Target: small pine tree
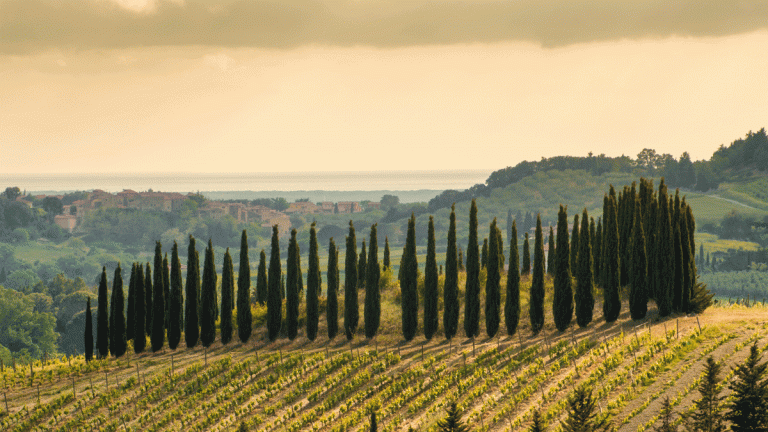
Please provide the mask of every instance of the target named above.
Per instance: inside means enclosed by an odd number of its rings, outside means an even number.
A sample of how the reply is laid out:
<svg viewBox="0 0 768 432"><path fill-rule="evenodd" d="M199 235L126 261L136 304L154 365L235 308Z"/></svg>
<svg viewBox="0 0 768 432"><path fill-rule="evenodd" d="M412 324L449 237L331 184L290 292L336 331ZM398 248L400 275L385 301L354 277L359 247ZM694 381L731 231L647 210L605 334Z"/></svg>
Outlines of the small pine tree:
<svg viewBox="0 0 768 432"><path fill-rule="evenodd" d="M441 432L469 432L470 429L464 424L461 418L462 416L461 412L458 408L456 402L451 402L446 411L446 416L444 419L437 421L437 426Z"/></svg>
<svg viewBox="0 0 768 432"><path fill-rule="evenodd" d="M520 312L520 285L519 262L517 242L517 232L516 221L512 221L510 240L510 264L507 276L505 307L505 323L508 335L514 335L519 324Z"/></svg>
<svg viewBox="0 0 768 432"><path fill-rule="evenodd" d="M154 265L153 309L152 330L150 337L152 351L155 352L161 350L165 342L165 302L164 293L165 289L163 279L163 263L161 255L161 244L158 240L156 247Z"/></svg>
<svg viewBox="0 0 768 432"><path fill-rule="evenodd" d="M391 265L390 258L390 250L387 236L385 236L385 245L383 259L383 267L385 270L390 269Z"/></svg>
<svg viewBox="0 0 768 432"><path fill-rule="evenodd" d="M760 363L761 357L757 343L755 341L750 349L750 354L743 364L738 366L734 371L735 379L728 385L732 392L732 400L728 405L728 411L725 418L732 423L731 428L732 432L763 432L768 431L768 381L766 377L768 373L768 366L765 362Z"/></svg>
<svg viewBox="0 0 768 432"><path fill-rule="evenodd" d="M444 314L443 318L444 330L446 339L451 339L456 335L458 327L459 313L458 272L459 271L456 244L456 228L455 205L452 205L451 210L447 242L445 271L444 290Z"/></svg>
<svg viewBox="0 0 768 432"><path fill-rule="evenodd" d="M573 396L569 399L568 403L567 418L561 422L561 430L564 432L597 432L610 430L610 425L605 419L597 420L596 403L592 395L592 390L582 386L577 388Z"/></svg>
<svg viewBox="0 0 768 432"><path fill-rule="evenodd" d="M119 262L114 274L112 294L110 304L110 320L109 324L110 336L110 352L116 357L120 357L125 354L127 347L127 343L125 331L124 298L121 270Z"/></svg>
<svg viewBox="0 0 768 432"><path fill-rule="evenodd" d="M192 348L197 344L199 337L198 310L198 292L200 288L199 269L198 258L195 243L195 239L190 235L189 239L186 282L185 287L185 296L186 300L184 318L185 329L184 334L187 348Z"/></svg>
<svg viewBox="0 0 768 432"><path fill-rule="evenodd" d="M376 335L380 324L381 310L381 303L379 285L381 271L378 260L377 228L377 224L371 225L369 251L365 276L366 281L365 286L365 300L364 307L365 329L366 337L370 339Z"/></svg>
<svg viewBox="0 0 768 432"><path fill-rule="evenodd" d="M86 362L90 362L92 360L93 356L94 343L93 338L93 330L92 317L90 295L87 299L87 302L85 316L84 348L85 358Z"/></svg>
<svg viewBox="0 0 768 432"><path fill-rule="evenodd" d="M693 287L689 308L690 312L698 314L702 313L707 308L713 304L714 293L709 291L704 283L697 281Z"/></svg>
<svg viewBox="0 0 768 432"><path fill-rule="evenodd" d="M250 285L251 283L247 233L244 228L241 235L240 260L238 279L237 306L237 318L238 336L240 341L244 343L248 341L252 332L252 316L250 304Z"/></svg>
<svg viewBox="0 0 768 432"><path fill-rule="evenodd" d="M406 341L412 340L416 333L418 325L418 309L417 270L418 266L417 261L415 231L415 216L413 212L409 220L405 246L403 254L401 289L402 323L402 329L403 335Z"/></svg>
<svg viewBox="0 0 768 432"><path fill-rule="evenodd" d="M321 273L319 262L318 248L315 224L313 221L310 230L309 259L308 265L306 299L307 327L307 336L310 341L314 341L317 335L319 323L319 296L321 288Z"/></svg>
<svg viewBox="0 0 768 432"><path fill-rule="evenodd" d="M682 416L684 420L686 430L690 432L700 431L721 432L726 430L722 410L722 403L723 397L719 395L720 389L718 388L720 379L719 376L721 365L715 361L713 357L709 355L705 369L705 374L698 387L701 398L694 402L694 408L692 412Z"/></svg>
<svg viewBox="0 0 768 432"><path fill-rule="evenodd" d="M105 358L109 352L109 325L107 287L107 280L105 267L103 267L98 290L97 330L97 337L96 344L99 358Z"/></svg>
<svg viewBox="0 0 768 432"><path fill-rule="evenodd" d="M282 310L281 277L282 273L281 266L278 230L278 225L274 225L272 229L271 252L269 270L267 301L267 328L270 341L274 341L279 334L282 322Z"/></svg>
<svg viewBox="0 0 768 432"><path fill-rule="evenodd" d="M532 331L535 335L543 328L544 322L544 299L545 295L544 286L544 265L543 238L540 217L537 217L534 252L534 267L531 282L529 308L529 313Z"/></svg>
<svg viewBox="0 0 768 432"><path fill-rule="evenodd" d="M575 306L577 324L581 327L585 327L593 320L594 300L593 289L594 283L592 270L593 270L592 258L593 254L591 249L592 243L591 238L592 230L587 229L587 212L585 207L582 214L582 224L579 243L580 250L577 259L576 278Z"/></svg>
<svg viewBox="0 0 768 432"><path fill-rule="evenodd" d="M327 271L327 308L326 312L328 336L330 340L334 339L338 333L338 297L339 281L338 258L338 252L333 238L330 238Z"/></svg>
<svg viewBox="0 0 768 432"><path fill-rule="evenodd" d="M490 241L488 245L487 268L485 310L486 331L489 338L495 336L498 331L500 323L500 279L499 262L497 224L495 217L491 224L489 231Z"/></svg>
<svg viewBox="0 0 768 432"><path fill-rule="evenodd" d="M215 294L217 283L217 276L215 268L214 253L211 239L210 238L205 253L205 258L203 271L202 290L200 310L201 311L200 320L200 339L204 347L208 347L214 342L216 334L216 315L217 303Z"/></svg>
<svg viewBox="0 0 768 432"><path fill-rule="evenodd" d="M466 337L473 338L479 334L480 305L479 266L480 268L477 230L478 228L476 199L472 199L469 218L469 235L467 249L466 275L465 298L465 305L464 328Z"/></svg>
<svg viewBox="0 0 768 432"><path fill-rule="evenodd" d="M226 344L230 342L232 338L233 327L232 318L232 293L234 289L234 274L233 263L228 247L224 255L221 288L222 297L221 304L220 322L221 340L222 344Z"/></svg>
<svg viewBox="0 0 768 432"><path fill-rule="evenodd" d="M558 216L556 253L555 264L553 305L553 316L556 328L560 331L565 331L570 325L573 314L573 296L570 266L577 254L569 252L568 231L567 208L560 205ZM578 246L578 240L572 240L570 247ZM573 231L575 236L579 235L578 228L574 227ZM582 292L578 290L577 297ZM575 217L575 223L579 217Z"/></svg>
<svg viewBox="0 0 768 432"><path fill-rule="evenodd" d="M348 340L351 340L356 332L359 322L359 308L357 294L357 264L356 239L354 225L350 219L349 226L349 233L346 239L345 278L345 300L344 319L345 333Z"/></svg>
<svg viewBox="0 0 768 432"><path fill-rule="evenodd" d="M435 241L434 223L432 215L429 219L428 230L427 255L426 259L424 281L424 332L426 340L430 340L437 331L438 327L438 273L436 260Z"/></svg>
<svg viewBox="0 0 768 432"><path fill-rule="evenodd" d="M543 421L540 413L539 409L534 409L532 416L532 423L527 432L543 432L546 430L546 426Z"/></svg>
<svg viewBox="0 0 768 432"><path fill-rule="evenodd" d="M138 354L144 351L146 344L145 326L146 320L145 316L146 312L146 305L144 299L146 298L144 286L146 279L143 273L142 265L139 262L136 267L136 278L134 312L134 352Z"/></svg>
<svg viewBox="0 0 768 432"><path fill-rule="evenodd" d="M522 269L521 274L526 276L530 275L531 271L530 253L529 240L529 234L527 231L524 236L523 252L522 263Z"/></svg>
<svg viewBox="0 0 768 432"><path fill-rule="evenodd" d="M662 404L662 408L659 417L661 424L655 428L655 432L677 432L677 427L674 423L673 412L673 408L670 402L669 396L666 396Z"/></svg>
<svg viewBox="0 0 768 432"><path fill-rule="evenodd" d="M181 266L178 251L178 246L175 240L172 250L170 277L170 295L168 333L168 342L169 346L172 350L176 349L180 341L181 335L181 328L183 328L183 317L182 312L184 305L184 300L182 290L182 281Z"/></svg>
<svg viewBox="0 0 768 432"><path fill-rule="evenodd" d="M297 337L298 331L299 309L300 298L299 297L298 275L299 255L300 251L297 239L297 229L292 229L288 247L287 269L286 282L286 329L289 340L293 340Z"/></svg>

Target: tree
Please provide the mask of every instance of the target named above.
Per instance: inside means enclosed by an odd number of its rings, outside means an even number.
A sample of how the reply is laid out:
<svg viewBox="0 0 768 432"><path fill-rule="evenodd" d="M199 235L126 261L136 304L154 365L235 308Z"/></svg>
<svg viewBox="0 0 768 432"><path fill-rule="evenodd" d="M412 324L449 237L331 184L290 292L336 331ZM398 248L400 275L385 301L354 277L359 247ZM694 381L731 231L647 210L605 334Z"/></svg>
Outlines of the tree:
<svg viewBox="0 0 768 432"><path fill-rule="evenodd" d="M3 194L8 200L13 201L21 195L21 191L19 187L7 187L3 193Z"/></svg>
<svg viewBox="0 0 768 432"><path fill-rule="evenodd" d="M505 308L505 323L508 335L513 335L516 331L519 322L520 314L520 278L518 262L517 232L516 221L513 221L511 229L510 240L510 264L507 276Z"/></svg>
<svg viewBox="0 0 768 432"><path fill-rule="evenodd" d="M466 427L461 419L462 415L460 410L459 410L455 401L448 406L445 418L437 422L437 425L440 431L445 432L467 432L470 430L467 426Z"/></svg>
<svg viewBox="0 0 768 432"><path fill-rule="evenodd" d="M309 260L308 266L306 298L307 328L307 336L310 341L314 341L317 335L319 323L319 295L321 288L321 272L319 263L319 259L317 237L315 223L313 222L310 229Z"/></svg>
<svg viewBox="0 0 768 432"><path fill-rule="evenodd" d="M695 269L696 267L694 254L695 246L690 244L690 234L688 224L688 207L685 203L685 199L683 198L679 223L680 227L681 259L682 266L681 270L683 278L682 279L680 311L684 313L688 313L690 306L690 297L693 283L695 282Z"/></svg>
<svg viewBox="0 0 768 432"><path fill-rule="evenodd" d="M719 395L720 391L719 386L719 373L722 366L715 361L713 357L709 355L705 369L705 374L699 384L698 388L701 398L695 401L693 411L683 416L686 430L690 432L700 431L715 432L725 431L724 418L722 411L722 403L723 397Z"/></svg>
<svg viewBox="0 0 768 432"><path fill-rule="evenodd" d="M334 339L338 332L338 297L339 281L338 258L338 252L333 238L331 237L329 241L329 250L327 270L327 324L328 336L330 340Z"/></svg>
<svg viewBox="0 0 768 432"><path fill-rule="evenodd" d="M96 344L99 356L99 358L103 358L107 356L109 352L109 328L107 285L106 269L103 267L99 284L98 295L97 326L97 339Z"/></svg>
<svg viewBox="0 0 768 432"><path fill-rule="evenodd" d="M673 408L671 404L668 396L667 395L662 403L662 408L659 417L661 424L655 428L655 432L677 432L677 427L674 423L673 415Z"/></svg>
<svg viewBox="0 0 768 432"><path fill-rule="evenodd" d="M55 216L63 213L63 206L61 201L59 198L52 196L47 196L42 200L41 207L46 211L49 222L53 222Z"/></svg>
<svg viewBox="0 0 768 432"><path fill-rule="evenodd" d="M499 238L496 218L494 218L491 224L489 231L488 260L487 267L485 313L486 327L487 334L491 339L498 331L500 323L500 281L501 277L499 267L499 248L498 244Z"/></svg>
<svg viewBox="0 0 768 432"><path fill-rule="evenodd" d="M592 396L592 390L580 385L575 391L574 395L568 400L567 417L564 421L561 421L561 430L564 432L591 432L606 431L610 430L610 425L605 419L597 420L596 403Z"/></svg>
<svg viewBox="0 0 768 432"><path fill-rule="evenodd" d="M225 253L223 265L221 291L222 293L220 321L221 340L222 344L227 344L232 338L232 293L234 289L234 276L233 263L228 247Z"/></svg>
<svg viewBox="0 0 768 432"><path fill-rule="evenodd" d="M136 283L137 263L133 263L129 280L129 289L127 301L126 324L126 339L131 341L134 337L135 331L135 305L136 297L135 293Z"/></svg>
<svg viewBox="0 0 768 432"><path fill-rule="evenodd" d="M667 188L663 177L659 183L655 236L655 248L654 257L656 261L655 270L654 293L660 316L667 316L673 312L674 263L673 236L667 192Z"/></svg>
<svg viewBox="0 0 768 432"><path fill-rule="evenodd" d="M525 237L523 247L522 272L521 270L522 275L526 275L526 276L530 275L531 271L530 253L529 240L529 234L527 231L524 236Z"/></svg>
<svg viewBox="0 0 768 432"><path fill-rule="evenodd" d="M682 294L684 283L684 273L686 273L683 268L683 248L681 239L682 237L681 233L682 231L679 218L674 218L673 225L674 277L673 290L673 311L678 312L682 311L681 303L682 301Z"/></svg>
<svg viewBox="0 0 768 432"><path fill-rule="evenodd" d="M430 340L437 331L438 327L438 272L436 258L435 243L434 220L430 215L428 227L427 258L426 256L424 283L424 331L426 340Z"/></svg>
<svg viewBox="0 0 768 432"><path fill-rule="evenodd" d="M364 306L365 330L366 337L370 339L375 336L379 328L381 311L379 286L380 274L380 269L378 259L377 234L377 224L371 225L369 252L365 276L366 281L365 286L365 290L366 294Z"/></svg>
<svg viewBox="0 0 768 432"><path fill-rule="evenodd" d="M408 222L408 227L405 246L403 254L402 276L401 283L402 327L403 335L406 341L412 340L416 333L418 325L418 309L417 274L417 262L415 232L415 216L413 212Z"/></svg>
<svg viewBox="0 0 768 432"><path fill-rule="evenodd" d="M575 309L577 322L580 327L586 327L593 319L594 302L593 289L594 284L593 277L593 263L592 242L591 235L593 234L594 220L591 220L591 228L587 230L587 221L588 215L585 207L582 214L582 223L580 235L579 246L580 250L577 257L576 278Z"/></svg>
<svg viewBox="0 0 768 432"><path fill-rule="evenodd" d="M553 305L553 316L556 328L561 332L566 330L570 325L573 314L573 294L571 284L571 275L570 266L573 259L578 254L569 251L567 209L560 204L558 216L556 253L555 264ZM578 246L579 240L571 240L571 247ZM573 232L575 237L579 235L578 228L574 227ZM577 214L574 219L575 223L579 220Z"/></svg>
<svg viewBox="0 0 768 432"><path fill-rule="evenodd" d="M544 266L543 237L540 216L537 216L537 220L535 236L534 257L534 265L531 283L529 312L531 323L532 333L537 334L543 328L544 322L544 299L545 295L544 286ZM567 246L564 252L567 252Z"/></svg>
<svg viewBox="0 0 768 432"><path fill-rule="evenodd" d="M620 313L621 303L619 292L620 275L619 256L619 238L617 221L616 202L615 195L609 195L606 201L606 206L604 209L605 230L604 239L604 259L602 260L605 274L604 279L603 290L604 296L603 311L606 322L611 323L617 319ZM612 185L610 190L613 191Z"/></svg>
<svg viewBox="0 0 768 432"><path fill-rule="evenodd" d="M542 432L546 430L546 426L541 418L541 415L539 409L534 409L532 416L532 422L531 426L528 430L528 432Z"/></svg>
<svg viewBox="0 0 768 432"><path fill-rule="evenodd" d="M112 294L110 304L110 318L109 322L110 338L110 352L116 357L120 357L125 354L127 346L125 327L126 327L124 311L124 304L125 300L124 295L120 264L119 263L114 273Z"/></svg>
<svg viewBox="0 0 768 432"><path fill-rule="evenodd" d="M385 270L390 269L391 264L390 259L390 250L387 236L385 236L385 246L383 258L383 267Z"/></svg>
<svg viewBox="0 0 768 432"><path fill-rule="evenodd" d="M187 348L193 348L197 343L199 338L198 311L198 292L200 289L199 268L198 259L195 243L195 239L190 234L189 239L187 269L187 273L185 289L185 295L186 299L184 316L185 330L184 335Z"/></svg>
<svg viewBox="0 0 768 432"><path fill-rule="evenodd" d="M282 311L281 276L282 272L281 267L280 253L278 231L278 225L273 225L272 229L271 250L268 281L267 306L267 328L270 341L274 341L279 334L282 321Z"/></svg>
<svg viewBox="0 0 768 432"><path fill-rule="evenodd" d="M399 203L399 197L392 195L386 194L381 197L380 204L381 210L386 211L393 207L397 206Z"/></svg>
<svg viewBox="0 0 768 432"><path fill-rule="evenodd" d="M477 215L477 206L474 198L471 204L469 219L469 236L467 248L465 299L465 308L464 327L465 333L468 338L473 338L479 334L480 302L479 296L480 292L479 283L479 258L477 228L478 228Z"/></svg>
<svg viewBox="0 0 768 432"><path fill-rule="evenodd" d="M579 216L577 213L574 217L574 224L572 233L571 237L570 252L570 268L576 269L578 251L579 253L579 242L580 238L579 225ZM558 234L559 236L559 229Z"/></svg>
<svg viewBox="0 0 768 432"><path fill-rule="evenodd" d="M370 423L370 427L369 431L372 432L377 432L377 427L376 414L375 410L371 410Z"/></svg>
<svg viewBox="0 0 768 432"><path fill-rule="evenodd" d="M163 346L165 342L165 301L164 294L165 288L163 282L163 263L161 253L161 243L158 241L156 245L154 261L154 277L153 308L152 329L150 339L153 353L159 351Z"/></svg>
<svg viewBox="0 0 768 432"><path fill-rule="evenodd" d="M634 207L634 211L632 237L632 259L630 263L630 280L631 288L629 306L632 319L637 320L642 319L646 316L648 296L647 290L648 280L648 272L645 236L641 212L641 207L638 200Z"/></svg>
<svg viewBox="0 0 768 432"><path fill-rule="evenodd" d="M266 304L268 297L268 279L267 275L266 254L263 248L260 253L260 259L258 268L256 288L256 301L263 305Z"/></svg>
<svg viewBox="0 0 768 432"><path fill-rule="evenodd" d="M459 271L463 272L465 271L465 267L464 263L465 263L463 251L459 246L458 252L458 256L457 260L458 268Z"/></svg>
<svg viewBox="0 0 768 432"><path fill-rule="evenodd" d="M768 365L764 362L760 363L761 357L757 343L755 341L750 349L750 354L743 364L738 366L734 371L735 379L728 385L732 392L732 400L728 405L728 411L725 416L732 424L730 429L734 432L763 432L768 431L768 381L766 377Z"/></svg>
<svg viewBox="0 0 768 432"><path fill-rule="evenodd" d="M163 296L165 300L164 304L165 308L163 314L164 312L164 328L167 330L169 326L169 322L170 294L170 266L168 261L167 252L166 252L163 259L162 266L162 270L163 290L164 288Z"/></svg>
<svg viewBox="0 0 768 432"><path fill-rule="evenodd" d="M144 351L146 344L146 334L145 330L146 316L145 290L144 287L146 278L144 277L143 272L142 265L137 263L136 268L136 272L134 311L134 336L133 340L134 348L134 352L138 354Z"/></svg>
<svg viewBox="0 0 768 432"><path fill-rule="evenodd" d="M297 240L297 230L292 228L288 249L286 284L286 324L288 339L293 340L296 338L298 330L299 306L300 301L299 297L298 276L299 269L298 266L299 246Z"/></svg>
<svg viewBox="0 0 768 432"><path fill-rule="evenodd" d="M90 295L87 300L86 310L85 312L86 316L85 321L84 344L84 349L86 363L92 361L93 355L94 344L93 337L93 330L92 319Z"/></svg>
<svg viewBox="0 0 768 432"><path fill-rule="evenodd" d="M444 290L444 317L443 315L445 337L449 340L455 336L458 328L459 311L458 284L458 267L456 245L456 230L455 205L452 205L451 210L449 227L447 239Z"/></svg>
<svg viewBox="0 0 768 432"><path fill-rule="evenodd" d="M169 310L168 333L168 342L169 346L172 350L176 349L180 341L181 335L181 329L183 326L183 320L182 311L184 304L182 289L182 283L181 266L178 251L178 244L174 241L171 260L170 285L170 299Z"/></svg>
<svg viewBox="0 0 768 432"><path fill-rule="evenodd" d="M549 230L548 243L547 264L546 269L546 273L553 277L555 273L556 263L555 259L556 257L556 248L554 231L552 226L550 224Z"/></svg>
<svg viewBox="0 0 768 432"><path fill-rule="evenodd" d="M484 238L483 245L481 251L481 268L486 268L488 263L488 238Z"/></svg>
<svg viewBox="0 0 768 432"><path fill-rule="evenodd" d="M211 239L210 238L205 253L205 259L203 269L201 300L200 311L200 339L204 347L208 347L214 342L216 333L216 314L217 302L215 297L215 293L217 284L217 276L215 268L214 253Z"/></svg>
<svg viewBox="0 0 768 432"><path fill-rule="evenodd" d="M361 251L358 260L358 267L357 274L358 278L357 285L358 290L365 289L367 265L367 259L366 244L364 239L361 246Z"/></svg>
<svg viewBox="0 0 768 432"><path fill-rule="evenodd" d="M511 236L513 223L514 223L514 219L510 208L508 208L506 221L506 225L507 243L510 243L512 238Z"/></svg>
<svg viewBox="0 0 768 432"><path fill-rule="evenodd" d="M352 221L350 219L349 226L349 233L346 239L345 278L345 306L344 323L346 336L348 340L352 339L357 330L359 319L359 309L357 297L357 260L355 229Z"/></svg>
<svg viewBox="0 0 768 432"><path fill-rule="evenodd" d="M248 341L252 332L252 317L250 303L250 265L248 253L248 242L246 229L244 229L241 236L240 261L238 278L237 307L237 316L238 336L240 341L244 343Z"/></svg>
<svg viewBox="0 0 768 432"><path fill-rule="evenodd" d="M603 235L602 218L598 218L594 236L592 237L593 241L592 249L593 267L593 278L595 283L601 280L600 276L602 272L601 262L602 254L602 243Z"/></svg>
<svg viewBox="0 0 768 432"><path fill-rule="evenodd" d="M146 266L144 286L145 296L145 334L150 337L152 333L152 315L154 310L153 307L153 286L152 271L149 262L147 262Z"/></svg>

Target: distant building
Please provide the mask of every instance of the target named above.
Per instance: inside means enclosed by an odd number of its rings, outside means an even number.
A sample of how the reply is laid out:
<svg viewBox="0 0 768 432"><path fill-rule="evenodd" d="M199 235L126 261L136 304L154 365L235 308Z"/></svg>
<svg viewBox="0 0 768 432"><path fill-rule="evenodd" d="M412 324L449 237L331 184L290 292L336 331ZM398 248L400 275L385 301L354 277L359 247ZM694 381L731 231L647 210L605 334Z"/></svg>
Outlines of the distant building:
<svg viewBox="0 0 768 432"><path fill-rule="evenodd" d="M301 201L303 202L297 202L291 203L284 213L290 213L311 214L320 213L322 210L322 208L311 202Z"/></svg>
<svg viewBox="0 0 768 432"><path fill-rule="evenodd" d="M356 213L363 212L359 202L341 202L341 201L337 203L338 211L340 213Z"/></svg>
<svg viewBox="0 0 768 432"><path fill-rule="evenodd" d="M54 223L63 229L70 233L71 233L77 225L77 216L68 214L63 214L54 216Z"/></svg>

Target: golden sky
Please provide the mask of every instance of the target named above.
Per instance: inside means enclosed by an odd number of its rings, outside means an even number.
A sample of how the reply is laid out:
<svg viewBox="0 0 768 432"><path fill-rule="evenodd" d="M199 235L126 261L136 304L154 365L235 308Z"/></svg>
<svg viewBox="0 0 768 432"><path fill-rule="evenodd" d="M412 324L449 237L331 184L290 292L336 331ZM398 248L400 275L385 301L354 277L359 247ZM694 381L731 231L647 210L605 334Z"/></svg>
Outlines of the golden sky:
<svg viewBox="0 0 768 432"><path fill-rule="evenodd" d="M469 0L0 0L0 171L7 173L147 172L239 172L498 168L545 156L598 154L634 156L646 147L677 156L688 150L695 159L708 158L717 147L768 124L768 2L727 0L674 1Z"/></svg>

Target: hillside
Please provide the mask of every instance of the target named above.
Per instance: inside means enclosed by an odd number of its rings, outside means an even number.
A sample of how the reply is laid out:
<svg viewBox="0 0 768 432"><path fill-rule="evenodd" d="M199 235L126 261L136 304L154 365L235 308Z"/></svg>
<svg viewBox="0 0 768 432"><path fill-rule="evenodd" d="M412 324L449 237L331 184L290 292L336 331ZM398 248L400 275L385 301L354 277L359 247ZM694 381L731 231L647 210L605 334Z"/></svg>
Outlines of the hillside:
<svg viewBox="0 0 768 432"><path fill-rule="evenodd" d="M698 317L673 317L659 321L652 310L647 319L633 323L625 309L618 322L611 325L599 322L560 334L553 328L550 314L546 328L534 338L525 324L518 335L473 341L460 337L450 344L439 335L430 343L418 338L412 343L403 342L391 322L382 326L391 330L369 343L360 334L351 344L342 338L309 342L301 334L294 343L284 339L269 344L258 330L255 341L242 345L238 341L223 347L218 341L206 352L201 347L135 355L84 364L82 358L52 360L42 367L38 361L30 367L16 364L16 373L8 364L1 373L8 410L0 414L2 430L23 431L40 427L50 430L235 431L242 421L252 430L270 431L329 430L367 430L369 410L376 409L380 431L416 429L434 431L447 403L455 397L473 431L521 431L528 426L532 407L540 407L553 431L563 413L566 399L577 385L593 386L602 413L621 431L653 430L663 397L669 395L676 412L691 406L706 356L711 355L731 367L745 359L753 340L764 350L768 345L768 329L763 306L712 307ZM733 376L725 366L723 375Z"/></svg>

